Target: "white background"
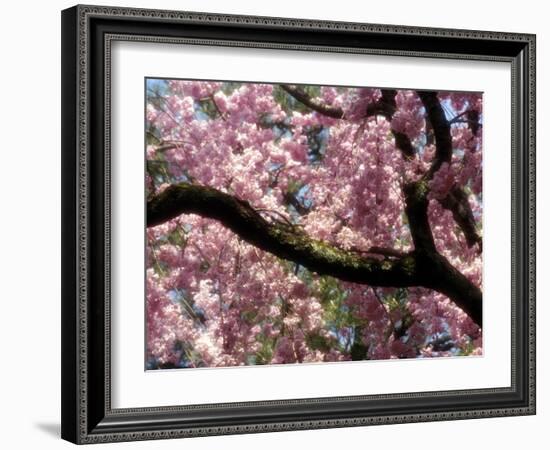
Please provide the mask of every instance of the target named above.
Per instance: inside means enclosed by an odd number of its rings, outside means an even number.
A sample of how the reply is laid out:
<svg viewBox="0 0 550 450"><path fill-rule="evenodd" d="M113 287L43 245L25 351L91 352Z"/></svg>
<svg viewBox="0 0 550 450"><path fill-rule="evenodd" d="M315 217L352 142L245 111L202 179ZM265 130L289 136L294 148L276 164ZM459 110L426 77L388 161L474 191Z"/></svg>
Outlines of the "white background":
<svg viewBox="0 0 550 450"><path fill-rule="evenodd" d="M60 9L71 6L71 2L55 0L48 2L13 2L3 5L0 42L2 59L0 120L3 148L0 192L3 208L1 221L2 255L1 336L3 365L0 378L1 445L5 448L69 448L70 444L59 441L60 355L60 122ZM550 164L550 158L543 145L550 137L544 124L550 122L549 87L544 82L550 75L547 55L550 36L546 21L548 14L537 0L488 2L466 0L444 4L439 1L410 2L398 0L389 3L355 2L351 0L304 2L280 0L263 4L251 1L178 0L122 2L111 0L108 4L249 14L343 20L538 33L538 39L538 137L538 204L538 276L542 281L550 268L544 254L550 250L547 228L550 224L548 208L542 200L550 187L544 168ZM298 447L334 448L338 446L385 447L415 449L443 446L447 449L484 448L542 447L544 426L550 421L550 392L547 385L550 337L538 326L538 416L374 427L205 438L189 440L116 444L121 448L178 448L201 449L225 447L231 449ZM541 282L538 291L538 309L539 323L550 314L550 308L545 300L549 293L548 285Z"/></svg>
<svg viewBox="0 0 550 450"><path fill-rule="evenodd" d="M115 42L112 48L112 191L113 229L112 285L113 375L112 404L114 408L125 408L187 404L359 395L510 386L510 255L510 223L511 197L501 192L510 192L511 148L510 128L500 126L509 122L511 113L510 98L511 80L510 63L504 63L325 53L313 53L252 49ZM325 364L313 364L158 371L144 371L142 342L144 333L144 284L135 282L142 279L145 264L142 244L144 231L143 178L144 169L143 149L143 92L144 76L155 76L265 81L288 81L332 85L337 84L409 87L483 92L484 106L484 221L484 264L483 285L485 318L483 356L471 358L444 358ZM182 390L182 386L208 387Z"/></svg>

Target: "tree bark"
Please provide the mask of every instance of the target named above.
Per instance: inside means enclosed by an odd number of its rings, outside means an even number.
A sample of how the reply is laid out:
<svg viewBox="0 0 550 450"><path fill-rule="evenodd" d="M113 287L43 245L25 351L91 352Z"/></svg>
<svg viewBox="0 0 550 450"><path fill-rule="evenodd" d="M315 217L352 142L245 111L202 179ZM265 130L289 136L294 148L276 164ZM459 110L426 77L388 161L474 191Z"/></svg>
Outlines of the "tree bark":
<svg viewBox="0 0 550 450"><path fill-rule="evenodd" d="M390 287L423 287L436 290L448 296L481 327L481 291L471 283L444 258L435 251L431 230L426 237L427 227L426 207L422 192L409 188L417 203L407 211L411 216L410 223L416 250L397 258L379 258L365 257L355 251L348 251L318 240L312 239L299 228L286 223L266 221L248 202L209 187L186 184L171 185L147 202L147 227L156 226L185 213L191 213L217 220L251 245L281 258L295 262L318 274L332 276L341 280L373 286Z"/></svg>

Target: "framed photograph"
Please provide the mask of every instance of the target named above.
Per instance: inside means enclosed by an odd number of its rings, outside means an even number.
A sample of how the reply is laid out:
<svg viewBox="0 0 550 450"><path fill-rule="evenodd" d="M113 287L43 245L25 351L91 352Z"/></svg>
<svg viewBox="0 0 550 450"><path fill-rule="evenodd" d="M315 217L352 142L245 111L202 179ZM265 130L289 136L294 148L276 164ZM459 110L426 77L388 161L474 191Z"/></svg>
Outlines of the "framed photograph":
<svg viewBox="0 0 550 450"><path fill-rule="evenodd" d="M75 5L62 14L62 437L76 444L535 414L535 35Z"/></svg>

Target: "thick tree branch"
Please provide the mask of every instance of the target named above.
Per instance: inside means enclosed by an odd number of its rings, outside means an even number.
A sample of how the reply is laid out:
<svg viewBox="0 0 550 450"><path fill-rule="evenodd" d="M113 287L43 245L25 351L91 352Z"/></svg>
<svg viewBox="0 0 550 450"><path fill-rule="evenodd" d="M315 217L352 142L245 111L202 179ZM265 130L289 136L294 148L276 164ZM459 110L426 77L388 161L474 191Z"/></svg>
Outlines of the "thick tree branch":
<svg viewBox="0 0 550 450"><path fill-rule="evenodd" d="M438 253L433 253L425 254L422 252L417 252L416 257L416 261L419 278L432 289L442 293L448 297L460 308L482 329L482 291L451 264L446 258ZM425 278L429 278L428 283L426 283Z"/></svg>
<svg viewBox="0 0 550 450"><path fill-rule="evenodd" d="M265 251L284 259L292 261L320 274L333 276L345 281L364 283L387 287L391 286L402 287L416 285L414 277L414 257L407 255L398 260L381 260L374 258L367 258L310 238L298 228L282 222L268 222L247 202L209 187L185 184L171 185L147 203L147 227L155 226L184 213L193 213L219 221L245 241Z"/></svg>
<svg viewBox="0 0 550 450"><path fill-rule="evenodd" d="M362 253L369 254L374 254L389 257L400 258L405 256L405 253L401 252L401 251L390 248L379 247L377 246L373 246L362 252Z"/></svg>
<svg viewBox="0 0 550 450"><path fill-rule="evenodd" d="M433 251L424 249L426 236L416 239L423 247L418 248L413 252L394 259L384 259L364 257L352 251L347 251L311 238L298 228L284 223L267 221L247 202L209 187L185 184L171 185L147 203L147 226L152 227L185 213L192 213L217 220L247 242L278 257L292 261L322 275L329 275L345 281L384 287L409 287L418 286L434 289L448 296L476 322L481 326L481 292L459 272L451 266L445 258ZM423 227L422 204L414 206L414 201L411 207L412 229L416 219Z"/></svg>
<svg viewBox="0 0 550 450"><path fill-rule="evenodd" d="M431 179L444 162L450 163L452 156L452 140L450 130L450 125L445 115L444 111L437 97L437 93L432 91L416 91L426 109L426 113L434 132L436 151L435 156L426 178Z"/></svg>
<svg viewBox="0 0 550 450"><path fill-rule="evenodd" d="M403 187L405 198L405 211L409 222L409 226L415 249L422 250L426 252L435 253L436 249L432 232L428 217L428 186L426 181L420 179L420 181L409 183Z"/></svg>
<svg viewBox="0 0 550 450"><path fill-rule="evenodd" d="M415 265L419 285L433 289L446 295L458 306L478 325L482 327L482 293L480 289L467 279L464 275L451 265L447 259L437 252L427 212L428 206L428 200L427 196L429 189L426 180L421 180L404 186L405 202L405 211L409 222L409 226L415 248Z"/></svg>

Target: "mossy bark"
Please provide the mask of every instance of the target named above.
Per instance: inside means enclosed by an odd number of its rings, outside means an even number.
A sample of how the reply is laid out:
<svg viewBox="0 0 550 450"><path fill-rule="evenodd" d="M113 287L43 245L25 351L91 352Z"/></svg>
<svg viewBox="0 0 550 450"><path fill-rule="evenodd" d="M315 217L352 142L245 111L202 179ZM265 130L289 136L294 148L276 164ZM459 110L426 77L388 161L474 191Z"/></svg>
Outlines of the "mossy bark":
<svg viewBox="0 0 550 450"><path fill-rule="evenodd" d="M193 213L219 221L248 243L284 259L295 262L319 274L332 276L341 280L374 286L391 287L423 287L436 290L448 296L481 327L481 291L471 283L442 256L436 252L427 220L425 192L417 185L409 187L411 199L407 210L416 250L400 257L382 259L362 256L358 253L339 248L322 241L312 239L299 228L285 223L267 221L247 202L213 188L186 184L178 184L169 187L149 201L147 205L147 226L152 227L185 213Z"/></svg>

